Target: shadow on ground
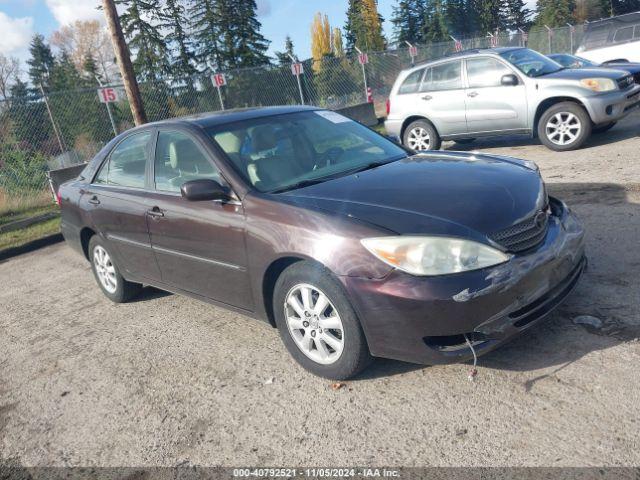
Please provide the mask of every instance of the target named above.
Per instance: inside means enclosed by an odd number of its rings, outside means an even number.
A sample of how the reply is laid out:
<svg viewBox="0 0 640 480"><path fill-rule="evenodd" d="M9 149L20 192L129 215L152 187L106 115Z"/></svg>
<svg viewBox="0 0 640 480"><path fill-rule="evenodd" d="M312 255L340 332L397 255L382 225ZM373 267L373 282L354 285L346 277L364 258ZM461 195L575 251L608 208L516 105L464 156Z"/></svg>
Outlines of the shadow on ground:
<svg viewBox="0 0 640 480"><path fill-rule="evenodd" d="M454 142L445 147L446 150L464 151L472 151L493 148L510 148L516 151L521 147L541 144L538 138L533 138L528 135L511 135L507 136L502 136L479 138L472 142L463 144ZM595 133L588 139L583 148L597 147L614 143L632 138L640 137L640 116L635 115L632 119L626 120L624 124L614 126L611 130L601 133Z"/></svg>
<svg viewBox="0 0 640 480"><path fill-rule="evenodd" d="M627 188L613 183L548 183L549 193L566 201L569 206L577 211L587 229L587 254L590 258L590 265L574 292L542 323L531 328L515 339L479 359L479 366L486 368L515 371L528 371L555 367L553 371L531 381L537 381L566 367L591 352L614 347L620 344L640 340L640 308L636 275L640 262L633 254L637 247L637 236L640 231L640 216L638 212L638 197L635 204L630 201L631 192L640 192L637 184L632 184ZM365 379L391 376L429 367L390 360L379 359L358 378ZM577 325L572 321L579 315L595 316L603 322L599 329L588 325ZM624 257L624 252L630 252L629 260L609 261L609 255L615 258Z"/></svg>

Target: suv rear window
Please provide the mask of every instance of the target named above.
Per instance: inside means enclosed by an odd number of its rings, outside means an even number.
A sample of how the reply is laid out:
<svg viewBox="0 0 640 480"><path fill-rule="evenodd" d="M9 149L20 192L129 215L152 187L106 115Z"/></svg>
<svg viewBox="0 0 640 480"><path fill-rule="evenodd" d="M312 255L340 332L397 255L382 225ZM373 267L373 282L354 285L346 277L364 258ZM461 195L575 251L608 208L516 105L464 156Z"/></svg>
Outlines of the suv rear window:
<svg viewBox="0 0 640 480"><path fill-rule="evenodd" d="M413 72L409 74L400 87L397 93L402 94L415 93L417 92L421 82L423 73L424 73L425 69L421 69Z"/></svg>

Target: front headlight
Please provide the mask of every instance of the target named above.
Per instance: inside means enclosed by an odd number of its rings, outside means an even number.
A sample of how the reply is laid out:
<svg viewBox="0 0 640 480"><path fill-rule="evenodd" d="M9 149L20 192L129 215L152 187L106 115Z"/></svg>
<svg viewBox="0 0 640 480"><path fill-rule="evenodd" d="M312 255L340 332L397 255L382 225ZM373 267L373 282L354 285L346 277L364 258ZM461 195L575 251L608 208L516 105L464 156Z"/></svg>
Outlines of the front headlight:
<svg viewBox="0 0 640 480"><path fill-rule="evenodd" d="M618 89L615 81L611 79L605 78L589 78L583 79L580 82L582 86L596 92L606 92Z"/></svg>
<svg viewBox="0 0 640 480"><path fill-rule="evenodd" d="M362 245L380 260L398 269L413 275L425 276L449 274L479 269L496 265L508 261L510 256L496 249L474 241L448 237L395 236L361 239Z"/></svg>

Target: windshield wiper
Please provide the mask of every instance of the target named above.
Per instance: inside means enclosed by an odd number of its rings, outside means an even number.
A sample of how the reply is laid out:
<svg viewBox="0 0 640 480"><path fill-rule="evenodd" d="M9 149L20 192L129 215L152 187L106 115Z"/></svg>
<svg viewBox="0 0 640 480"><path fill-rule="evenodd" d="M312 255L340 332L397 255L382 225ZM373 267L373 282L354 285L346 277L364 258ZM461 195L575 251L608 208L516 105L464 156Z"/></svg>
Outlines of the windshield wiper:
<svg viewBox="0 0 640 480"><path fill-rule="evenodd" d="M329 178L327 177L320 177L322 178L311 179L307 179L273 190L272 190L267 193L281 193L290 190L301 188L323 182Z"/></svg>
<svg viewBox="0 0 640 480"><path fill-rule="evenodd" d="M402 155L388 160L376 162L371 162L354 168L349 170L346 170L330 175L313 179L306 179L275 190L270 191L269 193L281 193L290 190L301 188L330 180L357 173L377 167L400 159L406 156Z"/></svg>

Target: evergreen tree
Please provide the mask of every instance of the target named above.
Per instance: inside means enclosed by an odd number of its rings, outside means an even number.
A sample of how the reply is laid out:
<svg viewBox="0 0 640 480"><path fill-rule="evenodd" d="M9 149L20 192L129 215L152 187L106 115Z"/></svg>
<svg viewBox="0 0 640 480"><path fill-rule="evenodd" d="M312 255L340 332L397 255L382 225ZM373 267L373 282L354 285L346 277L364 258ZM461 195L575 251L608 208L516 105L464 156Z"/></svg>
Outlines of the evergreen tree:
<svg viewBox="0 0 640 480"><path fill-rule="evenodd" d="M288 34L285 39L285 50L282 52L278 51L274 53L280 65L287 65L291 63L291 59L290 55L295 58L294 50L294 46L291 38Z"/></svg>
<svg viewBox="0 0 640 480"><path fill-rule="evenodd" d="M348 7L346 14L347 18L344 29L346 42L346 49L348 53L352 53L358 40L362 35L363 28L362 19L360 11L360 0L349 0Z"/></svg>
<svg viewBox="0 0 640 480"><path fill-rule="evenodd" d="M347 21L345 25L345 33L347 50L350 54L356 46L361 50L377 51L385 48L385 40L382 31L383 17L378 13L376 0L349 0L349 4L347 12Z"/></svg>
<svg viewBox="0 0 640 480"><path fill-rule="evenodd" d="M611 8L612 12L610 13L612 16L624 14L634 12L640 10L640 0L611 0Z"/></svg>
<svg viewBox="0 0 640 480"><path fill-rule="evenodd" d="M505 3L504 13L505 27L512 31L516 31L519 29L525 29L530 26L530 19L533 13L527 6L526 0L507 0ZM595 0L598 1L602 0Z"/></svg>
<svg viewBox="0 0 640 480"><path fill-rule="evenodd" d="M537 25L541 26L545 25L549 27L555 27L564 26L573 20L573 14L575 7L575 2L572 0L538 0L537 4L538 14L535 21Z"/></svg>
<svg viewBox="0 0 640 480"><path fill-rule="evenodd" d="M425 6L424 19L422 38L424 42L438 42L445 41L450 39L444 9L441 0L428 0Z"/></svg>
<svg viewBox="0 0 640 480"><path fill-rule="evenodd" d="M171 74L175 76L190 76L196 73L195 60L191 42L184 28L188 23L185 14L185 8L180 0L165 0L165 5L161 12L160 17L161 21L159 27L168 31L166 37L167 47L169 55L168 63L171 70Z"/></svg>
<svg viewBox="0 0 640 480"><path fill-rule="evenodd" d="M235 6L237 9L237 16L235 20L234 28L236 31L237 52L236 67L254 67L269 64L270 60L266 53L269 47L270 42L260 33L261 25L257 18L257 6L255 0L235 0Z"/></svg>
<svg viewBox="0 0 640 480"><path fill-rule="evenodd" d="M168 72L167 60L167 49L164 37L159 30L158 26L150 20L156 18L160 9L159 0L116 0L116 3L123 7L123 11L120 15L123 31L134 56L133 64L135 71L142 80L156 80Z"/></svg>
<svg viewBox="0 0 640 480"><path fill-rule="evenodd" d="M445 14L450 33L453 36L457 38L467 35L474 30L471 27L473 22L470 22L470 17L467 10L468 8L466 0L448 0L445 5Z"/></svg>
<svg viewBox="0 0 640 480"><path fill-rule="evenodd" d="M82 64L82 72L84 76L87 86L91 86L95 85L100 81L102 81L102 76L99 67L92 54L86 54Z"/></svg>
<svg viewBox="0 0 640 480"><path fill-rule="evenodd" d="M394 33L394 40L400 45L407 41L412 44L422 42L422 35L425 16L424 7L424 2L421 0L400 0L397 6L394 7L393 14L391 21L393 25Z"/></svg>
<svg viewBox="0 0 640 480"><path fill-rule="evenodd" d="M498 30L506 29L505 11L504 13L502 0L481 0L476 2L477 20L477 30L481 35L489 33L493 34Z"/></svg>
<svg viewBox="0 0 640 480"><path fill-rule="evenodd" d="M59 57L54 63L50 77L50 89L55 92L77 89L83 86L83 81L70 56L66 51L62 51Z"/></svg>
<svg viewBox="0 0 640 480"><path fill-rule="evenodd" d="M222 69L222 62L220 52L220 40L221 26L215 0L198 0L193 2L188 11L190 17L192 21L191 25L193 30L192 37L194 42L195 58L196 62L201 70L205 70L211 66L216 70Z"/></svg>
<svg viewBox="0 0 640 480"><path fill-rule="evenodd" d="M41 85L46 91L49 87L49 80L54 64L54 57L50 47L45 41L44 37L37 33L33 38L29 48L30 58L26 61L29 66L28 73L30 80L37 91Z"/></svg>

